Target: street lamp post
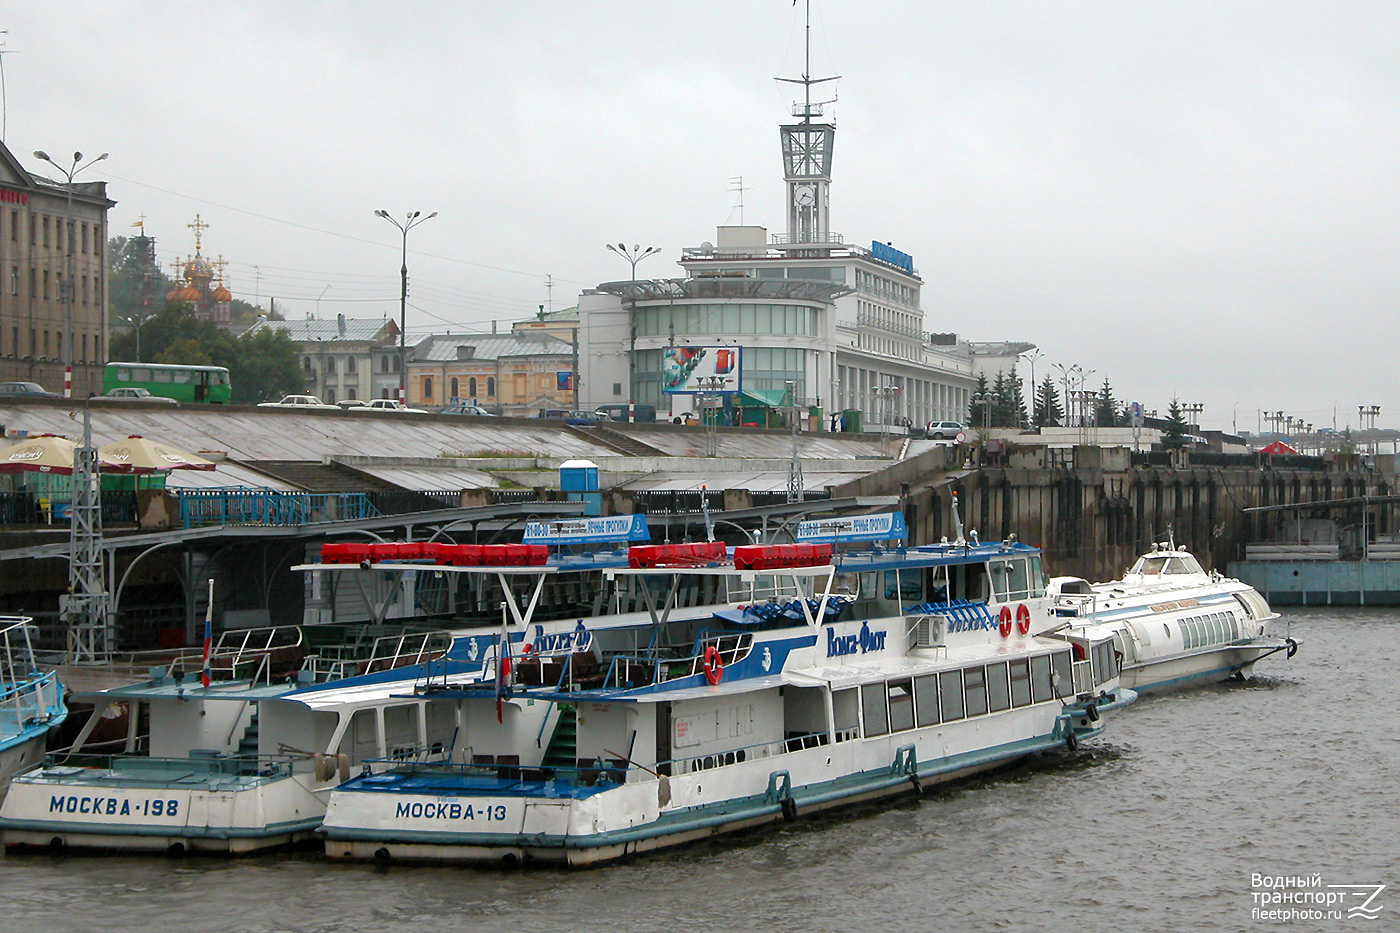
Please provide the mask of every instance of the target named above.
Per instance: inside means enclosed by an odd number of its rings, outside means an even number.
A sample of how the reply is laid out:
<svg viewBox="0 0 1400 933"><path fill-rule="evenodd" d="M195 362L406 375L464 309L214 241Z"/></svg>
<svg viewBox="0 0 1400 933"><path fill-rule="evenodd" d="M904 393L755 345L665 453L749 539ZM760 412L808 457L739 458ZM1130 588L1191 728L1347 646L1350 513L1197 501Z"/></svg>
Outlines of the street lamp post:
<svg viewBox="0 0 1400 933"><path fill-rule="evenodd" d="M146 312L134 311L126 315L122 316L118 319L131 327L134 333L135 341L135 362L141 362L140 336L142 327L155 316L155 312Z"/></svg>
<svg viewBox="0 0 1400 933"><path fill-rule="evenodd" d="M623 258L630 265L629 314L628 395L628 421L635 421L635 406L636 338L637 334L636 321L636 265L646 258L661 252L661 248L653 246L643 247L636 243L629 249L625 243L606 243L606 248Z"/></svg>
<svg viewBox="0 0 1400 933"><path fill-rule="evenodd" d="M55 161L43 150L34 151L34 156L53 165L65 176L66 201L65 220L67 242L64 281L61 291L65 309L65 326L63 348L65 371L64 398L72 398L72 366L74 279L73 196L75 175L94 164L108 158L107 152L80 166L83 156L81 152L74 152L72 163L67 169Z"/></svg>
<svg viewBox="0 0 1400 933"><path fill-rule="evenodd" d="M422 217L420 210L408 213L402 223L384 210L376 210L375 215L388 221L401 231L402 247L400 312L400 326L399 351L400 373L398 392L398 399L401 405L406 405L407 353L406 348L406 307L407 285L406 245L408 230L438 215L436 211Z"/></svg>
<svg viewBox="0 0 1400 933"><path fill-rule="evenodd" d="M706 457L717 457L717 426L719 418L718 403L722 398L720 391L725 386L726 376L716 374L698 377L696 381L701 392L698 397L700 401L700 414L706 435Z"/></svg>
<svg viewBox="0 0 1400 933"><path fill-rule="evenodd" d="M1044 352L1037 350L1020 353L1017 358L1023 358L1028 361L1030 368L1030 383L1031 387L1030 400L1031 408L1030 415L1032 428L1038 428L1036 413L1036 395L1038 388L1035 379L1035 362L1044 356Z"/></svg>

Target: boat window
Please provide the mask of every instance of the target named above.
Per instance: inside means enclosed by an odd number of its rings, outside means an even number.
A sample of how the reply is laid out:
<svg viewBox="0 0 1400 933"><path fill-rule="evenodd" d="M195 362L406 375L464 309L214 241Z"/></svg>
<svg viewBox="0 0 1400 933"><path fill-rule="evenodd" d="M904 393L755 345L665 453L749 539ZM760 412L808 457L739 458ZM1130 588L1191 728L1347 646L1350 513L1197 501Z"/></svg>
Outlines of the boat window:
<svg viewBox="0 0 1400 933"><path fill-rule="evenodd" d="M932 602L946 602L949 598L949 591L948 568L944 566L928 568L926 575L928 580L927 601Z"/></svg>
<svg viewBox="0 0 1400 933"><path fill-rule="evenodd" d="M376 709L363 709L355 712L348 731L350 740L348 752L352 766L366 759L381 757L378 742L378 733L376 721Z"/></svg>
<svg viewBox="0 0 1400 933"><path fill-rule="evenodd" d="M1211 619L1211 642L1218 643L1225 641L1222 622L1219 614L1212 614Z"/></svg>
<svg viewBox="0 0 1400 933"><path fill-rule="evenodd" d="M942 720L946 722L964 718L964 707L962 675L962 671L950 671L939 674Z"/></svg>
<svg viewBox="0 0 1400 933"><path fill-rule="evenodd" d="M425 708L427 750L432 753L442 753L444 749L449 755L452 750L451 746L457 731L455 707L446 703L428 703Z"/></svg>
<svg viewBox="0 0 1400 933"><path fill-rule="evenodd" d="M836 574L833 583L832 592L845 594L858 599L861 595L860 584L860 574L847 572Z"/></svg>
<svg viewBox="0 0 1400 933"><path fill-rule="evenodd" d="M1155 557L1145 556L1140 558L1133 570L1134 573L1143 574L1158 574L1162 573L1167 561L1166 557Z"/></svg>
<svg viewBox="0 0 1400 933"><path fill-rule="evenodd" d="M1094 681L1095 685L1103 683L1117 676L1118 672L1111 642L1106 641L1094 646L1092 650L1093 656L1095 677Z"/></svg>
<svg viewBox="0 0 1400 933"><path fill-rule="evenodd" d="M1005 562L993 562L986 565L986 572L991 581L992 592L1000 602L1006 602L1009 597L1009 565Z"/></svg>
<svg viewBox="0 0 1400 933"><path fill-rule="evenodd" d="M916 602L923 599L922 574L918 571L907 571L887 570L885 574L885 598L892 600L898 599L903 602Z"/></svg>
<svg viewBox="0 0 1400 933"><path fill-rule="evenodd" d="M910 680L888 682L888 704L891 732L897 732L914 728L913 686Z"/></svg>
<svg viewBox="0 0 1400 933"><path fill-rule="evenodd" d="M1026 559L1017 559L1007 562L1006 566L1008 570L1007 580L1008 599L1025 599L1030 597L1030 578Z"/></svg>
<svg viewBox="0 0 1400 933"><path fill-rule="evenodd" d="M1030 599L1044 596L1046 591L1047 583L1039 556L1033 556L1028 559L1028 585L1030 589Z"/></svg>
<svg viewBox="0 0 1400 933"><path fill-rule="evenodd" d="M1074 694L1072 672L1071 652L1066 650L1054 652L1052 659L1052 684L1055 695L1059 697L1067 697Z"/></svg>
<svg viewBox="0 0 1400 933"><path fill-rule="evenodd" d="M974 666L963 670L964 682L965 710L968 717L987 713L987 694L985 678L985 669L981 666Z"/></svg>
<svg viewBox="0 0 1400 933"><path fill-rule="evenodd" d="M1011 701L1014 706L1018 707L1030 704L1032 694L1029 661L1024 659L1010 661L1009 667L1011 694Z"/></svg>
<svg viewBox="0 0 1400 933"><path fill-rule="evenodd" d="M998 712L1009 708L1011 704L1006 661L986 665L986 686L989 712Z"/></svg>
<svg viewBox="0 0 1400 933"><path fill-rule="evenodd" d="M862 685L860 689L864 729L864 736L869 737L883 735L889 732L889 725L885 684L879 683Z"/></svg>
<svg viewBox="0 0 1400 933"><path fill-rule="evenodd" d="M1031 689L1033 702L1041 702L1051 700L1054 695L1051 680L1051 659L1049 655L1039 655L1030 659Z"/></svg>
<svg viewBox="0 0 1400 933"><path fill-rule="evenodd" d="M940 723L938 682L936 673L914 678L917 724L921 727Z"/></svg>
<svg viewBox="0 0 1400 933"><path fill-rule="evenodd" d="M418 727L418 705L411 705L387 707L384 711L384 721L386 753L389 757L402 758L412 758L420 745Z"/></svg>
<svg viewBox="0 0 1400 933"><path fill-rule="evenodd" d="M1232 613L1229 618L1230 636L1232 641L1240 639L1239 623L1238 620Z"/></svg>
<svg viewBox="0 0 1400 933"><path fill-rule="evenodd" d="M858 691L854 687L832 691L832 698L835 736L836 741L847 741L858 737L859 713Z"/></svg>

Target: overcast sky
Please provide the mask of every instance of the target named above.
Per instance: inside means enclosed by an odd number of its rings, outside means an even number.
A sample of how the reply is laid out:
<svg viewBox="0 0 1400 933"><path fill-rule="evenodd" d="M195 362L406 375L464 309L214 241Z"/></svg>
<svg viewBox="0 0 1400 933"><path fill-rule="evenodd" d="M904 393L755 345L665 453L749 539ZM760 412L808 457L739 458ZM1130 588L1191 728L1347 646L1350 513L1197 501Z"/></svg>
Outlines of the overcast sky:
<svg viewBox="0 0 1400 933"><path fill-rule="evenodd" d="M822 0L813 4L813 75L840 74L830 223L849 242L889 241L912 256L924 281L925 328L982 340L1028 340L1042 347L1037 379L1055 363L1091 369L1090 388L1109 378L1117 397L1164 410L1171 397L1205 404L1205 427L1255 430L1260 408L1339 428L1357 424L1357 405L1382 405L1381 426L1400 426L1400 324L1394 312L1400 275L1400 4L1389 2L974 2ZM629 274L605 242L661 246L638 275L676 276L679 253L741 218L732 178L743 176L743 221L783 232L783 187L777 131L794 93L772 79L802 72L802 7L782 0L500 2L48 2L5 5L5 144L33 172L47 169L31 152L111 154L81 177L109 182L111 233L128 234L141 214L165 265L193 251L193 215L205 221L204 255L226 258L231 289L249 302L274 296L288 316L397 317L399 234L373 210L440 212L409 235L410 331L490 329L545 305L572 307L582 288Z"/></svg>

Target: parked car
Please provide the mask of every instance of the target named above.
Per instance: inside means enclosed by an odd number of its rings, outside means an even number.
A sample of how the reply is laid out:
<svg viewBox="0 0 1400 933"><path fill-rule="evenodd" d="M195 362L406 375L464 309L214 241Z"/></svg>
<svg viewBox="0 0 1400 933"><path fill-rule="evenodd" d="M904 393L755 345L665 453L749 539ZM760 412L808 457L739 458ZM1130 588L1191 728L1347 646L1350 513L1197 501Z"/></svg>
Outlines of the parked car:
<svg viewBox="0 0 1400 933"><path fill-rule="evenodd" d="M493 413L477 405L458 404L447 406L440 410L438 414L451 415L468 415L475 416L496 417Z"/></svg>
<svg viewBox="0 0 1400 933"><path fill-rule="evenodd" d="M963 424L952 421L930 421L927 425L925 431L926 437L937 440L956 439L960 433L965 435L967 430Z"/></svg>
<svg viewBox="0 0 1400 933"><path fill-rule="evenodd" d="M365 400L355 399L347 399L345 400L340 400L335 403L336 407L342 410L355 410L367 408Z"/></svg>
<svg viewBox="0 0 1400 933"><path fill-rule="evenodd" d="M101 396L94 397L93 401L108 400L118 400L130 402L178 405L175 399L152 394L149 390L139 387L116 387Z"/></svg>
<svg viewBox="0 0 1400 933"><path fill-rule="evenodd" d="M276 402L267 402L259 403L257 407L266 408L285 408L306 409L337 410L337 406L324 403L318 397L311 395L288 395Z"/></svg>
<svg viewBox="0 0 1400 933"><path fill-rule="evenodd" d="M60 394L46 391L40 384L33 382L17 382L0 382L0 396L15 397L60 398Z"/></svg>
<svg viewBox="0 0 1400 933"><path fill-rule="evenodd" d="M611 420L608 414L604 412L581 410L569 411L564 420L566 424L581 426L592 425Z"/></svg>
<svg viewBox="0 0 1400 933"><path fill-rule="evenodd" d="M645 404L636 404L630 407L635 419L629 418L629 406L625 404L612 404L600 406L594 412L607 414L612 421L626 422L632 420L639 422L655 422L657 418L655 406Z"/></svg>
<svg viewBox="0 0 1400 933"><path fill-rule="evenodd" d="M538 418L549 419L564 420L568 418L571 414L570 410L548 408L540 410L537 414Z"/></svg>
<svg viewBox="0 0 1400 933"><path fill-rule="evenodd" d="M366 410L375 411L388 411L406 413L427 413L426 410L408 407L396 399L381 399L372 399L364 406Z"/></svg>

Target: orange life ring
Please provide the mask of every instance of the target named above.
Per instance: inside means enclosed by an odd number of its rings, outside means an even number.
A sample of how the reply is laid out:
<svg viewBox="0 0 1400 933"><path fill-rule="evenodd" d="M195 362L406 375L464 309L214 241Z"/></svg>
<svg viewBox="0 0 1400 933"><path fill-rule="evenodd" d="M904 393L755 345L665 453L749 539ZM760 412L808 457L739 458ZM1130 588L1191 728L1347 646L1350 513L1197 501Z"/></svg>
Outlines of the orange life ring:
<svg viewBox="0 0 1400 933"><path fill-rule="evenodd" d="M718 685L722 679L723 671L723 666L719 651L713 644L706 648L703 658L702 667L707 682L711 685Z"/></svg>
<svg viewBox="0 0 1400 933"><path fill-rule="evenodd" d="M999 618L998 627L1001 637L1005 638L1009 638L1011 634L1013 625L1012 618L1012 613L1009 606L1003 606L999 613Z"/></svg>
<svg viewBox="0 0 1400 933"><path fill-rule="evenodd" d="M1031 625L1031 614L1029 608L1024 604L1018 604L1016 611L1016 622L1019 633L1024 636L1029 633Z"/></svg>

